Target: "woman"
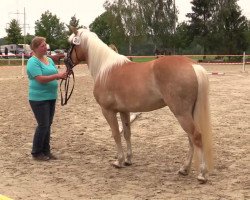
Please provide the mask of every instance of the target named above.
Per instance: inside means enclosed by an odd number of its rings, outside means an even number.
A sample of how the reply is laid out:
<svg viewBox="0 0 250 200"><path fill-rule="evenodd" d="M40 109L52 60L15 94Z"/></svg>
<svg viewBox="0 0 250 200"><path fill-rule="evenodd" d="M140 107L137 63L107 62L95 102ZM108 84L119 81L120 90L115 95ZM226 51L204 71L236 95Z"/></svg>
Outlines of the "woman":
<svg viewBox="0 0 250 200"><path fill-rule="evenodd" d="M55 105L57 97L58 81L56 80L66 78L67 74L66 72L58 72L58 71L52 59L46 56L47 52L47 48L46 39L43 37L35 37L31 43L31 48L33 51L33 56L28 60L27 65L27 71L29 82L29 102L37 122L37 126L34 134L32 152L31 151L32 157L36 160L41 160L45 161L51 159L56 159L56 157L51 153L50 148L50 136L51 126L55 110Z"/></svg>

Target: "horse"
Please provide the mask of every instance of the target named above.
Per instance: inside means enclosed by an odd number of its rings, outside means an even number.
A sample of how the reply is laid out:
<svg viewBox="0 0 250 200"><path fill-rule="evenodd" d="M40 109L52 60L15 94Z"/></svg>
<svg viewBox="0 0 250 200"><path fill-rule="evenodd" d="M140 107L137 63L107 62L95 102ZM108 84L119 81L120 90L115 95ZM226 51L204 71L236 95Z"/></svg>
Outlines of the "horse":
<svg viewBox="0 0 250 200"><path fill-rule="evenodd" d="M102 42L96 34L86 29L77 29L72 27L73 33L69 36L68 41L72 44L65 60L65 65L71 69L82 61L86 62L94 82L93 94L97 102L100 106L104 116L111 129L112 135L117 147L117 159L111 164L115 167L122 168L132 164L132 152L131 137L130 112L148 112L168 106L171 112L174 114L183 130L187 133L189 144L189 151L188 156L178 173L185 176L189 174L194 153L197 155L199 166L198 181L204 184L207 180L206 174L213 166L212 135L210 117L209 94L209 82L207 73L205 69L194 61L184 56L165 56L151 61L139 63L130 61L126 56L119 54L112 50L109 46ZM119 113L122 121L127 148L126 155L124 153L121 142L117 117L117 113Z"/></svg>
<svg viewBox="0 0 250 200"><path fill-rule="evenodd" d="M139 113L130 113L130 124L140 115L141 115L140 111ZM114 44L111 44L107 46L109 46L109 47L117 53L118 53L118 50ZM119 130L121 134L123 132L123 128L120 124L120 122L118 119Z"/></svg>

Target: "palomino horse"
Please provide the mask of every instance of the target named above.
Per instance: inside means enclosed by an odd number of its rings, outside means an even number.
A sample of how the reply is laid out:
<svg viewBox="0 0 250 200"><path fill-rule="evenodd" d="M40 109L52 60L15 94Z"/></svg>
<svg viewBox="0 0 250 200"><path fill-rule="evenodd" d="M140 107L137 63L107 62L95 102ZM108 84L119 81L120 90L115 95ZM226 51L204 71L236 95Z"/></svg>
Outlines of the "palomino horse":
<svg viewBox="0 0 250 200"><path fill-rule="evenodd" d="M140 113L130 113L130 124L142 113L138 112ZM117 53L118 53L118 50L114 44L110 44L109 47ZM118 121L119 126L119 130L122 134L123 131L123 128L119 120Z"/></svg>
<svg viewBox="0 0 250 200"><path fill-rule="evenodd" d="M152 61L141 63L136 63L131 61L126 57L117 53L110 48L99 39L96 34L85 29L76 30L74 27L73 34L69 37L69 41L72 45L65 61L67 68L72 68L82 61L86 61L91 74L94 80L94 88L93 93L96 100L101 107L104 116L109 124L115 141L117 146L117 160L112 164L116 167L119 168L132 164L131 132L129 116L131 112L146 112L168 106L175 116L183 129L187 133L190 146L188 158L179 171L180 174L187 175L190 171L194 149L200 162L198 179L202 184L207 180L206 176L207 170L212 167L212 144L210 122L208 94L208 78L205 69L190 59L183 56L166 56ZM119 131L116 114L120 112L127 148L126 157L124 154L121 142L121 135Z"/></svg>

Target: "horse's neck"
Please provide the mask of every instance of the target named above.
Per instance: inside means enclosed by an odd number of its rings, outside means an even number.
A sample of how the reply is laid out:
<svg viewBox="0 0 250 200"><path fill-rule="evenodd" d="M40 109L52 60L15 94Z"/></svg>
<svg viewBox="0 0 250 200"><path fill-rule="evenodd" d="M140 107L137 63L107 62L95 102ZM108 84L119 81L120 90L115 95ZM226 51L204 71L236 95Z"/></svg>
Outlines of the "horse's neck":
<svg viewBox="0 0 250 200"><path fill-rule="evenodd" d="M101 46L90 46L88 50L88 64L90 72L94 79L96 79L97 76L104 71L111 69L116 58L115 57L119 54L115 55L110 48L106 48L105 44L101 42L100 45Z"/></svg>
<svg viewBox="0 0 250 200"><path fill-rule="evenodd" d="M97 76L103 77L105 78L108 74L108 73L112 68L116 66L120 66L124 63L129 61L129 59L124 56L117 53L110 48L97 37L96 37L92 35L88 38L88 45L87 43L88 49L87 48L88 59L88 63L89 69L91 74L96 81Z"/></svg>

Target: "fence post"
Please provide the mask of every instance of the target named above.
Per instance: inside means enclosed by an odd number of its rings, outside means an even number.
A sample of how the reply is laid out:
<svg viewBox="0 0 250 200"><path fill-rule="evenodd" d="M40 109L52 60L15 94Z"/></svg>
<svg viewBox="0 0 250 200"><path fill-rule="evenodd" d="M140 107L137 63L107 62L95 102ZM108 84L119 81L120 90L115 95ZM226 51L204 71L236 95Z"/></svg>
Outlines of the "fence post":
<svg viewBox="0 0 250 200"><path fill-rule="evenodd" d="M21 66L22 70L22 79L24 76L24 53L22 53L22 68Z"/></svg>
<svg viewBox="0 0 250 200"><path fill-rule="evenodd" d="M246 57L245 59L246 56L244 51L243 53L243 72L245 72L245 61Z"/></svg>

